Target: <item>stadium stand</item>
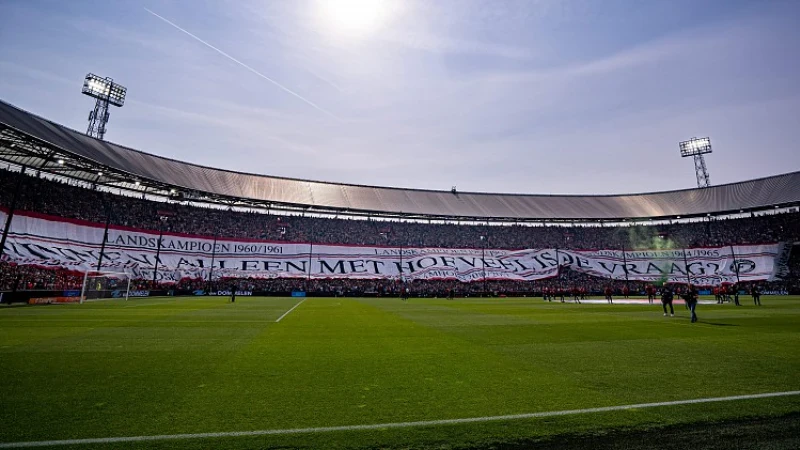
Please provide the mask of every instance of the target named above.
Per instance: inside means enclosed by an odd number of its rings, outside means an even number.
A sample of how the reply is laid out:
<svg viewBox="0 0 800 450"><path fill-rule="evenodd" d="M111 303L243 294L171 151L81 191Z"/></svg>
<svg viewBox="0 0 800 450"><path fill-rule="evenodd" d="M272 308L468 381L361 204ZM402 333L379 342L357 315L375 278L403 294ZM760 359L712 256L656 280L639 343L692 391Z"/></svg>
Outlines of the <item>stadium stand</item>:
<svg viewBox="0 0 800 450"><path fill-rule="evenodd" d="M588 224L572 226L556 225L547 226L515 225L468 225L372 220L318 218L232 211L136 199L3 170L0 174L0 204L9 207L14 184L22 181L26 185L17 201L17 209L92 222L103 223L106 219L106 205L112 205L111 224L149 230L159 230L160 217L168 211L167 230L177 233L211 236L237 237L292 242L374 245L395 245L462 248L474 246L482 235L489 236L492 247L506 249L537 247L554 247L580 249L603 248L644 248L656 234L667 235L677 244L684 246L706 246L800 240L799 214L766 214L736 219L711 219L697 222L656 225L598 226Z"/></svg>
<svg viewBox="0 0 800 450"><path fill-rule="evenodd" d="M698 189L624 195L539 195L455 192L351 185L232 172L164 158L93 138L0 101L0 162L7 164L0 172L0 206L5 211L29 212L135 229L211 237L251 239L284 243L343 244L406 247L523 249L539 248L584 249L648 249L659 237L680 248L780 242L800 243L800 172ZM609 287L618 292L626 282L595 278L564 269L556 278L528 282L483 280L479 282L417 281L402 285L414 295L444 295L454 290L460 295L476 295L489 291L497 295L541 295L543 291L569 294L598 293ZM397 295L401 289L396 280L302 279L221 279L221 285L266 293L284 294L296 290L327 295ZM0 292L77 289L82 284L79 273L0 262ZM788 278L762 285L765 290L798 291L799 251L792 251ZM186 291L215 288L204 281L186 279L168 288ZM146 280L134 280L133 289L158 289ZM643 283L628 283L634 293L643 290Z"/></svg>
<svg viewBox="0 0 800 450"><path fill-rule="evenodd" d="M447 247L455 248L475 246L481 236L486 236L492 247L506 249L549 247L569 249L614 248L643 249L657 236L667 236L679 245L704 246L759 243L779 241L800 242L800 215L796 212L780 214L764 214L734 219L709 219L698 222L653 225L599 226L588 224L571 226L559 225L465 225L373 220L319 218L232 211L139 199L0 169L0 205L8 209L14 185L22 182L24 186L15 206L19 210L100 223L106 220L106 205L111 205L111 224L146 230L157 230L161 226L160 217L169 214L164 226L169 232L199 235L233 237L289 242ZM413 296L446 295L451 289L459 295L477 295L486 288L497 295L540 295L543 290L566 292L567 298L575 291L599 294L608 285L619 293L626 282L593 278L586 275L565 271L557 278L532 282L492 281L487 284L450 281L419 281L408 284ZM400 286L392 280L325 280L280 279L276 280L226 280L223 284L237 283L240 289L280 294L295 290L328 295L398 295ZM4 263L0 267L0 291L79 289L82 276L63 270L54 270ZM800 259L796 250L791 259L791 274L786 280L765 284L762 289L795 291L799 289ZM182 280L176 289L193 290L207 287L204 280ZM147 280L137 280L136 288L148 288ZM642 283L632 283L632 289L637 292L645 287Z"/></svg>

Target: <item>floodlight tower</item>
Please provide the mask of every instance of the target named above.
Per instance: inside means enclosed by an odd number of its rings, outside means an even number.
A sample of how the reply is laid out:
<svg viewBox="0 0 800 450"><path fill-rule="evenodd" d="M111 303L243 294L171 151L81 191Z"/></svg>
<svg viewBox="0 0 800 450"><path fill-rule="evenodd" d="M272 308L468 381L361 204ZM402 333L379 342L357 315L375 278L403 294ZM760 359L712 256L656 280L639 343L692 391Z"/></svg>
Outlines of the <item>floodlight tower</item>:
<svg viewBox="0 0 800 450"><path fill-rule="evenodd" d="M86 75L83 86L82 93L96 99L95 109L90 112L88 120L89 124L87 131L87 135L103 140L106 131L106 125L109 119L109 105L113 105L118 107L122 107L124 103L126 92L126 88L118 84L114 83L112 78L102 78L91 73Z"/></svg>
<svg viewBox="0 0 800 450"><path fill-rule="evenodd" d="M680 152L682 157L686 157L693 156L694 161L698 188L710 187L710 178L708 173L703 155L712 152L712 149L709 136L703 138L694 138L679 143Z"/></svg>

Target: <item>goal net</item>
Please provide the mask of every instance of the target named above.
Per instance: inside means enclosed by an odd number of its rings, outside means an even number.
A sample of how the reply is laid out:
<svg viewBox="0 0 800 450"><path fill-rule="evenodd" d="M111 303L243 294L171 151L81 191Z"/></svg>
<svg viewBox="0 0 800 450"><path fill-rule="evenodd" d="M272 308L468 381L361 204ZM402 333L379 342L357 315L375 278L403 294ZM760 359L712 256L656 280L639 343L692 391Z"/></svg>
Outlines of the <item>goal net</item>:
<svg viewBox="0 0 800 450"><path fill-rule="evenodd" d="M87 271L84 276L81 292L80 303L90 300L109 299L121 299L128 300L131 283L131 276L125 272Z"/></svg>

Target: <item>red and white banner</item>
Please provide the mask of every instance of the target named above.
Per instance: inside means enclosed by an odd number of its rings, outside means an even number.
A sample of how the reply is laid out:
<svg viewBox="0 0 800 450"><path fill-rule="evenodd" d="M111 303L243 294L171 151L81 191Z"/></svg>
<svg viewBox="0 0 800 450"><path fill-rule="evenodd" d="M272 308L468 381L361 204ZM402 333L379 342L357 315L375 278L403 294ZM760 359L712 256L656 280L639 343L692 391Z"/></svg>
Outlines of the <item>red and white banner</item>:
<svg viewBox="0 0 800 450"><path fill-rule="evenodd" d="M151 279L158 251L157 279L163 282L174 282L184 278L207 278L213 262L213 278L230 277L275 278L279 277L354 278L456 279L465 282L485 279L534 280L557 276L560 266L595 276L614 279L627 279L651 282L691 282L700 286L734 282L741 281L768 280L780 275L788 258L788 247L782 244L748 245L707 248L637 250L626 251L624 257L621 250L561 250L540 248L516 250L470 248L462 249L336 245L255 241L165 234L159 245L158 232L111 227L103 255L102 270L121 270L144 279ZM2 259L16 263L84 271L96 268L103 239L103 225L19 212L13 218ZM5 222L6 214L0 211L0 224Z"/></svg>

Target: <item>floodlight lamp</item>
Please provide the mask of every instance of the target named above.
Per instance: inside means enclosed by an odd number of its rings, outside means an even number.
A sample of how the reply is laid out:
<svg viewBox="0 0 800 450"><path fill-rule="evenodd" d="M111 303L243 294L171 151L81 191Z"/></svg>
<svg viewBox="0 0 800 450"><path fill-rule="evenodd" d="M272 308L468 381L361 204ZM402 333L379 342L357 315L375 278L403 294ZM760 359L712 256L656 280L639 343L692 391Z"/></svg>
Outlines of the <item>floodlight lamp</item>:
<svg viewBox="0 0 800 450"><path fill-rule="evenodd" d="M708 145L709 140L707 138L703 139L690 141L687 145L688 148L694 150L702 148Z"/></svg>
<svg viewBox="0 0 800 450"><path fill-rule="evenodd" d="M121 107L124 103L126 92L126 88L113 82L112 78L102 78L91 73L86 75L82 91L83 94L102 100L107 100L109 104Z"/></svg>
<svg viewBox="0 0 800 450"><path fill-rule="evenodd" d="M60 159L56 162L60 165L64 165L64 160L62 159Z"/></svg>
<svg viewBox="0 0 800 450"><path fill-rule="evenodd" d="M103 176L103 172L99 172L101 171L97 172L98 177L99 176Z"/></svg>
<svg viewBox="0 0 800 450"><path fill-rule="evenodd" d="M140 182L138 181L137 180L134 184L136 185L134 186L140 186Z"/></svg>
<svg viewBox="0 0 800 450"><path fill-rule="evenodd" d="M679 143L679 148L682 156L684 157L704 154L713 152L711 147L710 138L705 137L703 138L694 138Z"/></svg>

